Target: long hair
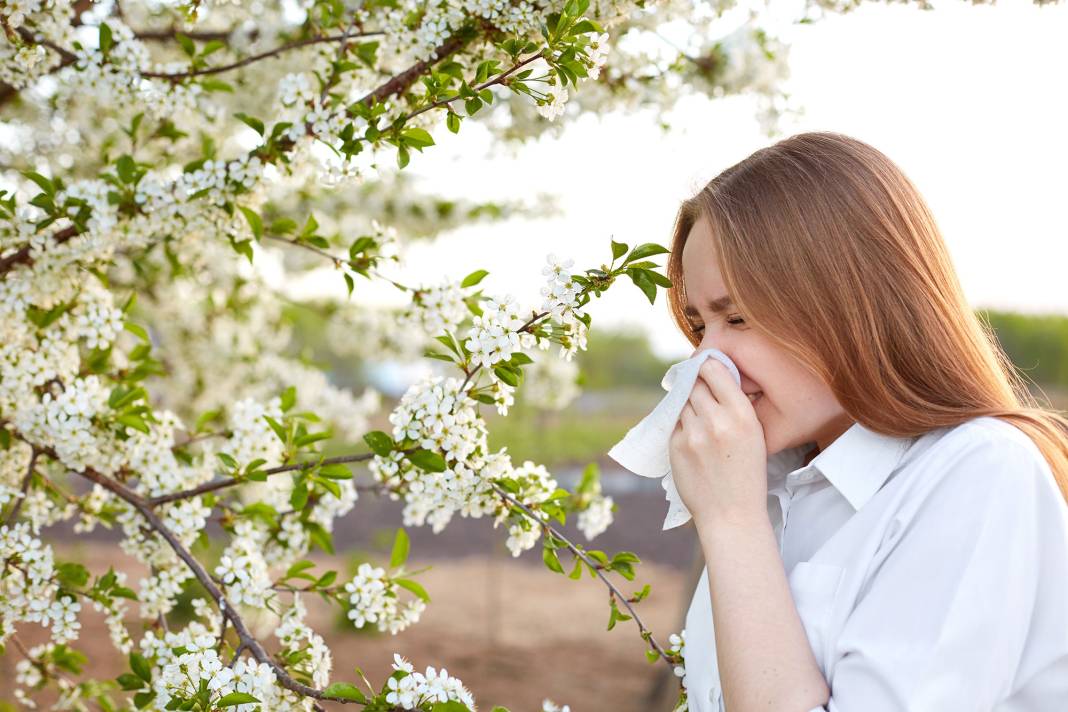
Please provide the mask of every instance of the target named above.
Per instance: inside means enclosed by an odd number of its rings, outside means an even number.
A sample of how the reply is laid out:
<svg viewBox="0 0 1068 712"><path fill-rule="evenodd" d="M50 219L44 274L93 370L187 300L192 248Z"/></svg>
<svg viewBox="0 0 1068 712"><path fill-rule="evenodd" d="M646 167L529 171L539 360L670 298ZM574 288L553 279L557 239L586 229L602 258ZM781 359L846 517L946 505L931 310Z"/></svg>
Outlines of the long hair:
<svg viewBox="0 0 1068 712"><path fill-rule="evenodd" d="M722 172L678 209L667 268L669 304L674 321L695 347L700 343L683 311L687 303L681 256L690 229L701 216L709 221L725 285L748 322L826 382L842 407L855 421L876 432L906 438L985 415L1007 420L1031 437L1049 463L1061 493L1068 499L1068 420L1061 413L1040 405L998 343L993 330L967 303L935 219L914 185L887 156L864 142L834 132L810 132L795 135L760 150Z"/></svg>

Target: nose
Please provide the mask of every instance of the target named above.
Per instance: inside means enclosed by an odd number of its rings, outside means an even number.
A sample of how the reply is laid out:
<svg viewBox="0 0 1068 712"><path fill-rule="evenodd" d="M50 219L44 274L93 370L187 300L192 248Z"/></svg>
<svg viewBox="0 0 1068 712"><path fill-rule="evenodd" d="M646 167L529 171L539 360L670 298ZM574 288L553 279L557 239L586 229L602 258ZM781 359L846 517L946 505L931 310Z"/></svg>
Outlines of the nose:
<svg viewBox="0 0 1068 712"><path fill-rule="evenodd" d="M710 339L704 339L699 345L691 354L690 358L696 356L699 352L709 348L715 348L728 356L738 369L740 377L740 387L743 392L750 393L761 390L759 386L747 376L745 371L740 361L727 348L723 348L722 344L718 345L713 344Z"/></svg>

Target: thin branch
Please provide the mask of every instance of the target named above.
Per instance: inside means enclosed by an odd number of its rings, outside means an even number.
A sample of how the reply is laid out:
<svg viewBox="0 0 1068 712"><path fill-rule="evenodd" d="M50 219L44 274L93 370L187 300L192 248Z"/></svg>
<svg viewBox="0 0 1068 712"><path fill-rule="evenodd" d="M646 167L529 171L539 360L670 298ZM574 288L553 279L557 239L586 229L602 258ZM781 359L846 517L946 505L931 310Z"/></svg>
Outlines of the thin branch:
<svg viewBox="0 0 1068 712"><path fill-rule="evenodd" d="M4 523L5 526L12 525L15 521L26 497L32 480L39 452L37 448L31 446L32 450L30 462L21 485L21 494L16 500L12 509Z"/></svg>
<svg viewBox="0 0 1068 712"><path fill-rule="evenodd" d="M298 694L320 700L328 700L340 702L352 702L343 698L325 695L323 691L303 684L291 677L288 672L271 657L249 630L242 618L213 580L203 566L176 537L153 510L152 505L147 500L117 481L87 467L78 474L108 490L131 505L146 521L151 528L168 543L177 556L186 564L199 582L220 607L221 614L230 620L244 647L248 649L256 660L271 667L282 686Z"/></svg>
<svg viewBox="0 0 1068 712"><path fill-rule="evenodd" d="M362 37L383 35L384 32L377 31L364 33L333 35L309 38L284 45L242 59L229 64L192 70L185 72L173 73L141 71L140 75L145 78L151 78L162 79L175 82L190 78L221 73L240 68L259 61L279 55L292 50L323 43L348 40L357 37Z"/></svg>
<svg viewBox="0 0 1068 712"><path fill-rule="evenodd" d="M236 30L232 29L213 31L183 31L175 27L167 29L149 30L137 30L133 32L135 38L145 41L166 41L176 39L176 35L180 34L191 39L198 41L227 40ZM254 29L249 34L250 39L258 39L259 29Z"/></svg>
<svg viewBox="0 0 1068 712"><path fill-rule="evenodd" d="M20 264L32 265L33 261L31 255L32 247L28 244L5 257L0 258L0 276L11 270L15 265ZM78 229L74 226L70 226L55 233L52 238L57 245L62 244L78 235Z"/></svg>
<svg viewBox="0 0 1068 712"><path fill-rule="evenodd" d="M307 243L301 242L296 239L291 239L273 235L265 234L264 238L291 245L310 251L333 262L335 267L340 268L350 260L337 257L321 249Z"/></svg>
<svg viewBox="0 0 1068 712"><path fill-rule="evenodd" d="M651 632L644 624L636 611L631 605L629 599L602 573L600 565L589 558L580 547L573 543L559 531L551 525L543 521L527 506L514 498L495 483L490 483L495 491L503 498L526 513L537 525L552 532L556 537L563 541L572 552L589 566L617 598L621 600L639 628L642 638L647 640L673 671L674 665L671 658L656 641Z"/></svg>
<svg viewBox="0 0 1068 712"><path fill-rule="evenodd" d="M233 486L248 483L246 479L226 478L212 481L190 489L158 496L145 500L149 507L154 507L167 503L186 499ZM358 462L369 460L376 455L372 452L328 458L321 461L312 461L280 466L262 471L265 475L269 476L290 471L306 469L322 465ZM411 452L418 448L406 449L399 452Z"/></svg>
<svg viewBox="0 0 1068 712"><path fill-rule="evenodd" d="M461 49L474 38L463 33L457 33L436 48L433 54L427 59L418 62L386 82L360 99L359 103L370 104L377 100L382 100L396 94L401 94L416 82L428 68L442 59L453 54ZM405 117L405 121L410 117Z"/></svg>

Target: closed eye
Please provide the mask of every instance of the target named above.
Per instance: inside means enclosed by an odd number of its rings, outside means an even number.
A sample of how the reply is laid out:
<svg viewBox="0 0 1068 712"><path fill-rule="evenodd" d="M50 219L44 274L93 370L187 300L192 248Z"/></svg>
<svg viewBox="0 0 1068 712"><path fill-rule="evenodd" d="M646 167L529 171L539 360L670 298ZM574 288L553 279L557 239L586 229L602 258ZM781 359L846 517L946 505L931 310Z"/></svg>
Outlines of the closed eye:
<svg viewBox="0 0 1068 712"><path fill-rule="evenodd" d="M726 323L732 325L736 325L745 323L744 318L737 316L726 319ZM691 324L691 329L696 333L703 332L705 327L702 325L695 325Z"/></svg>

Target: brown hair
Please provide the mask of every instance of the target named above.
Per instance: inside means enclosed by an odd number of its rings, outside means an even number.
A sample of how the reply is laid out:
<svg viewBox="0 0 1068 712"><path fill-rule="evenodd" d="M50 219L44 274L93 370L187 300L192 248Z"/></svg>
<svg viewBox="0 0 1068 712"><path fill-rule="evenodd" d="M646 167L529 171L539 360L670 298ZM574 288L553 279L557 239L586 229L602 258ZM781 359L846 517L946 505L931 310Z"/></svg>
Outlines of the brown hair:
<svg viewBox="0 0 1068 712"><path fill-rule="evenodd" d="M674 320L693 345L700 343L683 311L687 303L681 256L690 229L701 216L709 221L726 288L752 328L756 328L823 379L850 417L875 432L906 438L982 416L994 416L1011 423L1031 437L1049 463L1062 494L1068 499L1068 420L1060 412L1040 406L999 345L990 323L980 319L967 303L934 217L914 185L887 156L864 142L831 131L797 134L760 150L720 173L678 210L667 269L669 304Z"/></svg>

